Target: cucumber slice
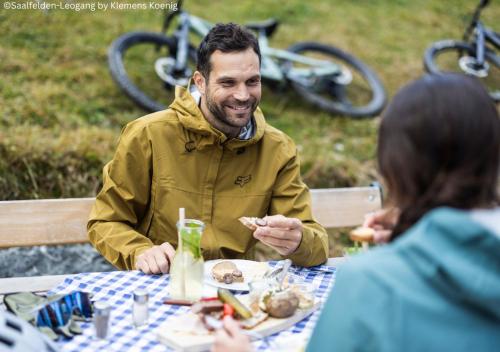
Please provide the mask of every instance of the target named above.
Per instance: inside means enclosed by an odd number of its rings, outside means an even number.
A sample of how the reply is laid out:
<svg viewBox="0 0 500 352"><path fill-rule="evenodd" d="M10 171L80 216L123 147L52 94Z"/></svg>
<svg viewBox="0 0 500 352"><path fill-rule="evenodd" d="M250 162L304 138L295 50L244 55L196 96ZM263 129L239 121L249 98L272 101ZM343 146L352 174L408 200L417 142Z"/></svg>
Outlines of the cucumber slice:
<svg viewBox="0 0 500 352"><path fill-rule="evenodd" d="M221 301L228 304L232 306L237 314L243 319L248 319L252 317L252 312L232 294L229 290L221 288L219 288L218 291L218 296Z"/></svg>

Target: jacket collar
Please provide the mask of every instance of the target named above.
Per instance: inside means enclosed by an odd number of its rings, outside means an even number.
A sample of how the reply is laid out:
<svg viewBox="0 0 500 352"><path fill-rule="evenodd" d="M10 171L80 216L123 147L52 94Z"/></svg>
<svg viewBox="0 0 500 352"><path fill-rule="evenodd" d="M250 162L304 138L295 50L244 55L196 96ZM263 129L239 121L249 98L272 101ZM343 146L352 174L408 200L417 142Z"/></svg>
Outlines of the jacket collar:
<svg viewBox="0 0 500 352"><path fill-rule="evenodd" d="M262 112L258 107L254 113L255 131L253 137L247 140L242 140L235 138L228 139L223 133L212 126L205 118L188 89L176 85L175 98L170 107L176 112L180 122L185 129L202 137L198 144L198 148L217 143L224 144L227 148L231 150L251 145L256 143L263 137L266 126L266 122Z"/></svg>

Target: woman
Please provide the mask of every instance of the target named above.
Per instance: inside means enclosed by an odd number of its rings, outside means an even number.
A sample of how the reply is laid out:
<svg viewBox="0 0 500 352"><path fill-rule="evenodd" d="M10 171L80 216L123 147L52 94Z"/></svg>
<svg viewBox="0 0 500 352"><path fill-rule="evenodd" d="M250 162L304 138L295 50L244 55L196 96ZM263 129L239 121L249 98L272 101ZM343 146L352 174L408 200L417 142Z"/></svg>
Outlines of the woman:
<svg viewBox="0 0 500 352"><path fill-rule="evenodd" d="M340 269L334 286L307 347L307 351L471 351L497 351L500 344L500 212L498 190L500 159L500 121L497 109L486 91L476 79L456 74L445 74L424 77L403 88L394 98L384 115L379 132L378 157L379 168L389 191L390 210L369 219L366 224L376 229L378 239L390 238L391 243L354 258ZM229 341L241 338L230 322L226 322L228 329L220 333L214 349L228 345Z"/></svg>
<svg viewBox="0 0 500 352"><path fill-rule="evenodd" d="M487 93L477 80L465 76L448 74L436 76L427 76L403 88L394 98L384 115L379 133L378 158L379 168L389 190L390 203L396 208L367 222L381 232L390 227L392 244L372 251L353 260L340 271L333 289L308 346L309 351L322 351L327 344L340 351L361 350L395 351L406 350L424 351L431 350L497 350L500 343L500 211L498 207L498 175L500 160L500 122L497 110Z"/></svg>

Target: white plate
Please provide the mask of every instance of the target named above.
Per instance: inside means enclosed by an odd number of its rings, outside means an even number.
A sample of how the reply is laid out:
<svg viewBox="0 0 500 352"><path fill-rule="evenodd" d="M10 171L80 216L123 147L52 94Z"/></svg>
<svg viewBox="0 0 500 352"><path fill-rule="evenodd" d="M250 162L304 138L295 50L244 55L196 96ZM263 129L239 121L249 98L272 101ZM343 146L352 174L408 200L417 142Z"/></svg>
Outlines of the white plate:
<svg viewBox="0 0 500 352"><path fill-rule="evenodd" d="M225 259L220 259L218 260L212 260L205 262L204 271L204 282L211 286L223 288L236 291L248 291L249 289L248 283L256 279L262 278L262 277L269 267L266 262L259 262L247 260L235 259L231 260ZM227 284L219 282L213 278L211 272L214 265L225 260L233 262L242 272L244 280L243 282L236 282L231 284Z"/></svg>

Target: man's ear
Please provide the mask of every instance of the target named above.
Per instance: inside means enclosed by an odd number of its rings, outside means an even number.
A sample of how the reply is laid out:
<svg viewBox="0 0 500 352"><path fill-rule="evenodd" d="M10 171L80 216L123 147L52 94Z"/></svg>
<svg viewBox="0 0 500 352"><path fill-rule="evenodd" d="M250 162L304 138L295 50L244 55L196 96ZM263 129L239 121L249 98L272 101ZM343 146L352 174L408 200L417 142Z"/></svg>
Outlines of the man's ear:
<svg viewBox="0 0 500 352"><path fill-rule="evenodd" d="M193 76L193 80L197 88L201 95L205 95L206 85L206 81L203 75L199 71L195 71L194 75Z"/></svg>

